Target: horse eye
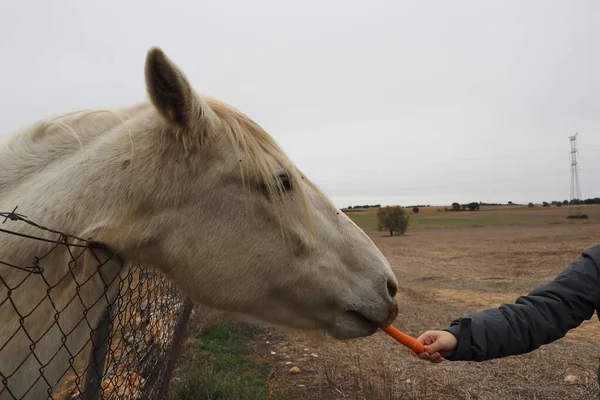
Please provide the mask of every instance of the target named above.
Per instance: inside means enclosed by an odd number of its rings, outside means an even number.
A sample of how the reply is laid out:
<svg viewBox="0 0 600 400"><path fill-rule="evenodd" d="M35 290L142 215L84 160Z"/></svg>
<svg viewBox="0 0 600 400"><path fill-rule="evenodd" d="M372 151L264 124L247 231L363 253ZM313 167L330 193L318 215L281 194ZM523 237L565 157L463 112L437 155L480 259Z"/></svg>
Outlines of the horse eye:
<svg viewBox="0 0 600 400"><path fill-rule="evenodd" d="M289 177L290 176L285 173L280 173L278 176L280 190L281 188L284 192L292 190L291 183L291 181Z"/></svg>
<svg viewBox="0 0 600 400"><path fill-rule="evenodd" d="M280 194L287 192L292 190L292 186L290 178L288 174L281 172L274 178L276 179L275 190ZM268 193L267 184L261 184L260 189L266 194Z"/></svg>

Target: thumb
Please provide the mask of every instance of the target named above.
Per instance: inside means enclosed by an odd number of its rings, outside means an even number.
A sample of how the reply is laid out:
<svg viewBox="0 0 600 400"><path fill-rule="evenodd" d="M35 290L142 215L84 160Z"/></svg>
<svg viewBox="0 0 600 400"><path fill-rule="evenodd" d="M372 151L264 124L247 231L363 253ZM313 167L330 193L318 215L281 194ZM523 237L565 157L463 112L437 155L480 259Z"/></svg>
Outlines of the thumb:
<svg viewBox="0 0 600 400"><path fill-rule="evenodd" d="M444 349L444 344L442 339L441 341L439 335L430 335L425 341L424 345L425 351L431 354L445 350Z"/></svg>
<svg viewBox="0 0 600 400"><path fill-rule="evenodd" d="M424 345L425 351L430 354L432 354L441 351L443 347L440 343L439 341L434 341L433 343L426 345Z"/></svg>
<svg viewBox="0 0 600 400"><path fill-rule="evenodd" d="M417 340L421 342L424 346L425 351L430 354L436 353L441 346L438 340L439 336L436 331L428 331L421 335Z"/></svg>

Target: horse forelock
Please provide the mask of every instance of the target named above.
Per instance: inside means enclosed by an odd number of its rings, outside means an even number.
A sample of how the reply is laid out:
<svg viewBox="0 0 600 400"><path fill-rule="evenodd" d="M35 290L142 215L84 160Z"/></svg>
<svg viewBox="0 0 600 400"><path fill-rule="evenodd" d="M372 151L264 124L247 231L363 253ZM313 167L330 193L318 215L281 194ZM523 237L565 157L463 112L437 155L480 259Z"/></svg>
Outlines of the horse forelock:
<svg viewBox="0 0 600 400"><path fill-rule="evenodd" d="M258 124L246 115L233 107L214 98L204 97L203 101L208 105L221 121L225 132L231 143L239 161L240 170L247 186L258 183L265 186L270 200L278 217L284 236L286 232L282 219L286 212L285 208L290 205L278 191L277 172L286 174L290 179L293 189L298 196L306 222L309 228L309 233L314 234L314 223L306 188L309 187L318 192L317 186L301 173L274 139Z"/></svg>

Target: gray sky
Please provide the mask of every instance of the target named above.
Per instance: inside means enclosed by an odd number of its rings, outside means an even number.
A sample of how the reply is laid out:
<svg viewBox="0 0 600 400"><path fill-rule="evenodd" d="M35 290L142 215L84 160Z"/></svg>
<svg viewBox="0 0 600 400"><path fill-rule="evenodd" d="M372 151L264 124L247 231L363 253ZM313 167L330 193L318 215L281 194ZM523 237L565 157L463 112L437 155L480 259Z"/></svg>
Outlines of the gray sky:
<svg viewBox="0 0 600 400"><path fill-rule="evenodd" d="M158 44L179 64L199 92L220 98L248 114L270 132L302 170L340 206L369 203L394 204L446 204L455 201L526 202L569 198L569 136L579 130L581 197L599 197L600 146L600 4L597 0L559 1L536 0L470 1L282 0L193 2L189 1L100 1L3 1L0 7L0 136L38 119L83 108L127 105L145 99L143 64L147 48Z"/></svg>

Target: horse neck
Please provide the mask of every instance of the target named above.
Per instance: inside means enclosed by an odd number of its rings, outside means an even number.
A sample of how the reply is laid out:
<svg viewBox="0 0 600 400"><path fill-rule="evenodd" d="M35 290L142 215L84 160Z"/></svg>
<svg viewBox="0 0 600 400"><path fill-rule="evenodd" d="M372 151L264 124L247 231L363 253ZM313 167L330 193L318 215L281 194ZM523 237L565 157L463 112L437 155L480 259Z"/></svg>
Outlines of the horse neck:
<svg viewBox="0 0 600 400"><path fill-rule="evenodd" d="M126 128L118 118L106 120L81 119L75 122L64 116L60 122L70 126L75 134L58 131L61 127L42 130L43 122L23 131L0 144L0 211L10 211L15 207L33 221L57 230L82 237L94 236L116 221L122 220L130 209L135 206L135 198L131 196L131 175L127 171L132 163L132 144ZM121 115L130 120L129 126L137 126L136 118L146 119L137 107L122 111ZM139 140L138 148L143 158L143 140ZM131 133L135 136L135 128Z"/></svg>

